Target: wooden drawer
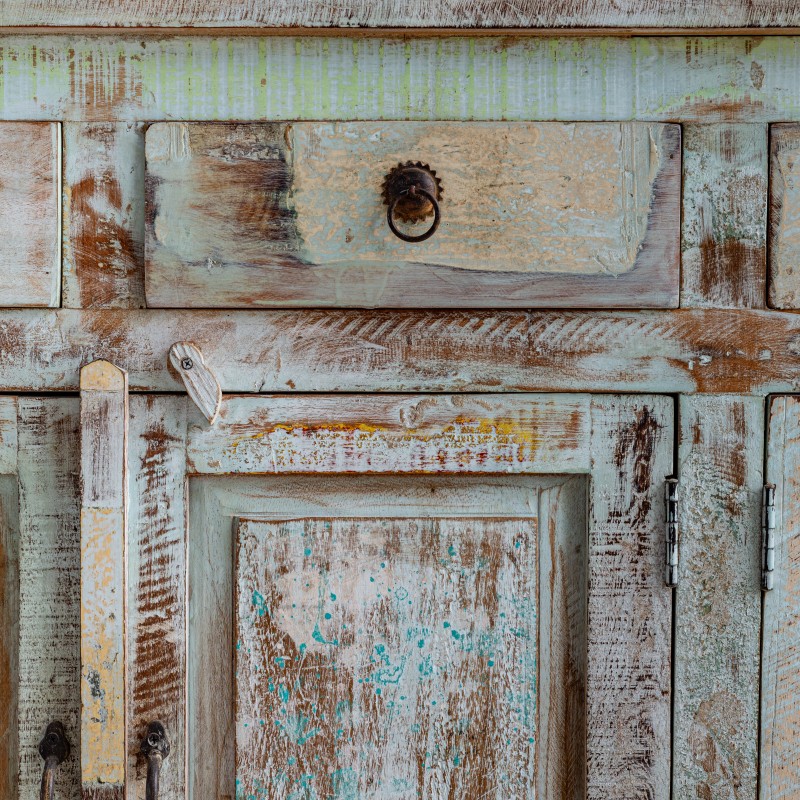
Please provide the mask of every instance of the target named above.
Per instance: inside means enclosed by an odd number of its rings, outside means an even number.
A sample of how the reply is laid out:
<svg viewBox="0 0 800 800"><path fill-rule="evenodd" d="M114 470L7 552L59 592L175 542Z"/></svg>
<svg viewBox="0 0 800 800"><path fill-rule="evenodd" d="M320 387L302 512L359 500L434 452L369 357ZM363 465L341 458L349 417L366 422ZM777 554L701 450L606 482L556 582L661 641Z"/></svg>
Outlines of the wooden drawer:
<svg viewBox="0 0 800 800"><path fill-rule="evenodd" d="M60 291L60 191L60 127L58 123L4 122L0 124L0 307L50 307L59 305Z"/></svg>
<svg viewBox="0 0 800 800"><path fill-rule="evenodd" d="M156 123L146 133L146 294L149 307L227 308L297 306L396 307L675 307L678 301L681 157L679 125L639 123L542 123L370 122L348 123L305 122L260 124ZM403 242L389 230L381 185L390 169L409 160L429 165L441 183L441 226L429 240L417 243ZM424 220L404 230L416 235L430 223Z"/></svg>

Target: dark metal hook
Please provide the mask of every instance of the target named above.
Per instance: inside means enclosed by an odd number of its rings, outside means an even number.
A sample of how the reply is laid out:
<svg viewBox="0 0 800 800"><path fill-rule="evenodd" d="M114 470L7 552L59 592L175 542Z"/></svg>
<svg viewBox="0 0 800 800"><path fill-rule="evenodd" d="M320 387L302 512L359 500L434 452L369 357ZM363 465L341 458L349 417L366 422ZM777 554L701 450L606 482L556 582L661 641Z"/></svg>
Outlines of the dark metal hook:
<svg viewBox="0 0 800 800"><path fill-rule="evenodd" d="M158 800L160 771L163 762L170 754L170 744L163 723L156 721L149 724L146 735L141 744L141 751L148 761L146 788L146 800Z"/></svg>
<svg viewBox="0 0 800 800"><path fill-rule="evenodd" d="M45 734L38 747L39 753L45 761L40 790L40 800L53 800L54 794L55 773L58 766L69 756L70 748L63 725L57 721L53 721L48 725Z"/></svg>

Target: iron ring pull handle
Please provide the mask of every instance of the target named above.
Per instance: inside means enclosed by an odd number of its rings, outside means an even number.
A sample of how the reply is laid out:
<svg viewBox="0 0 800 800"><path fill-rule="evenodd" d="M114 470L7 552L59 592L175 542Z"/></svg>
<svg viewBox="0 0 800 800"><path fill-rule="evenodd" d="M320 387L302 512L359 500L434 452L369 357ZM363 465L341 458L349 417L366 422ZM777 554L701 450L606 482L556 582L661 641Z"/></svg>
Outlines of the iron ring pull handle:
<svg viewBox="0 0 800 800"><path fill-rule="evenodd" d="M42 776L40 792L40 800L54 800L55 773L58 767L68 756L70 752L70 748L63 725L55 720L48 725L45 734L38 747L39 753L45 762Z"/></svg>
<svg viewBox="0 0 800 800"><path fill-rule="evenodd" d="M425 241L435 233L439 225L441 217L439 203L432 193L423 188L412 185L410 188L398 194L391 202L387 210L387 222L389 227L393 234L402 240L408 242L413 243ZM434 219L428 230L421 234L417 235L411 235L401 231L396 226L394 220L394 212L399 201L407 195L413 196L420 195L426 199L432 205L434 214Z"/></svg>
<svg viewBox="0 0 800 800"><path fill-rule="evenodd" d="M163 723L156 721L149 724L146 735L141 744L141 751L148 761L145 800L158 800L160 772L163 762L170 754L170 744Z"/></svg>
<svg viewBox="0 0 800 800"><path fill-rule="evenodd" d="M441 180L430 166L420 161L397 164L385 177L382 187L383 202L387 205L387 222L391 232L401 240L412 243L425 241L435 233L441 220L440 202L443 191ZM395 219L410 223L422 222L429 217L433 214L433 221L424 233L417 235L411 235L398 229Z"/></svg>

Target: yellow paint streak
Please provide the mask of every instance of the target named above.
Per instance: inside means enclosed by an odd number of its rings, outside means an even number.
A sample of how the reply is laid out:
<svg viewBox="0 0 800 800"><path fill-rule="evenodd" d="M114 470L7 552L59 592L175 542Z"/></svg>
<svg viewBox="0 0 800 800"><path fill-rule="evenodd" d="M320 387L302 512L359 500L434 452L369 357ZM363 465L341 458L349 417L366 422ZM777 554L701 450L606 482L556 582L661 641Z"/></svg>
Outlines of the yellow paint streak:
<svg viewBox="0 0 800 800"><path fill-rule="evenodd" d="M83 784L123 784L125 776L124 571L119 557L124 539L124 512L118 508L84 508L81 512L81 766Z"/></svg>

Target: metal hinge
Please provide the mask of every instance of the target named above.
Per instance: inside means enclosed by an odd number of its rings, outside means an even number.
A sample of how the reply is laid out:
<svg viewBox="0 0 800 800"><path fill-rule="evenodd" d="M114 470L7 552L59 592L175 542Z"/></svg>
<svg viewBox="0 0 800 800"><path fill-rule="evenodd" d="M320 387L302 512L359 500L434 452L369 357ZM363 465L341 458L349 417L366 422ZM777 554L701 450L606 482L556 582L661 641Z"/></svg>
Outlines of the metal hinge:
<svg viewBox="0 0 800 800"><path fill-rule="evenodd" d="M772 590L774 583L776 518L775 501L775 484L765 484L763 488L762 505L762 590L767 591Z"/></svg>
<svg viewBox="0 0 800 800"><path fill-rule="evenodd" d="M677 587L679 558L678 545L679 524L678 509L678 478L667 478L665 482L665 502L666 506L665 521L666 526L665 571L665 582L668 587Z"/></svg>

